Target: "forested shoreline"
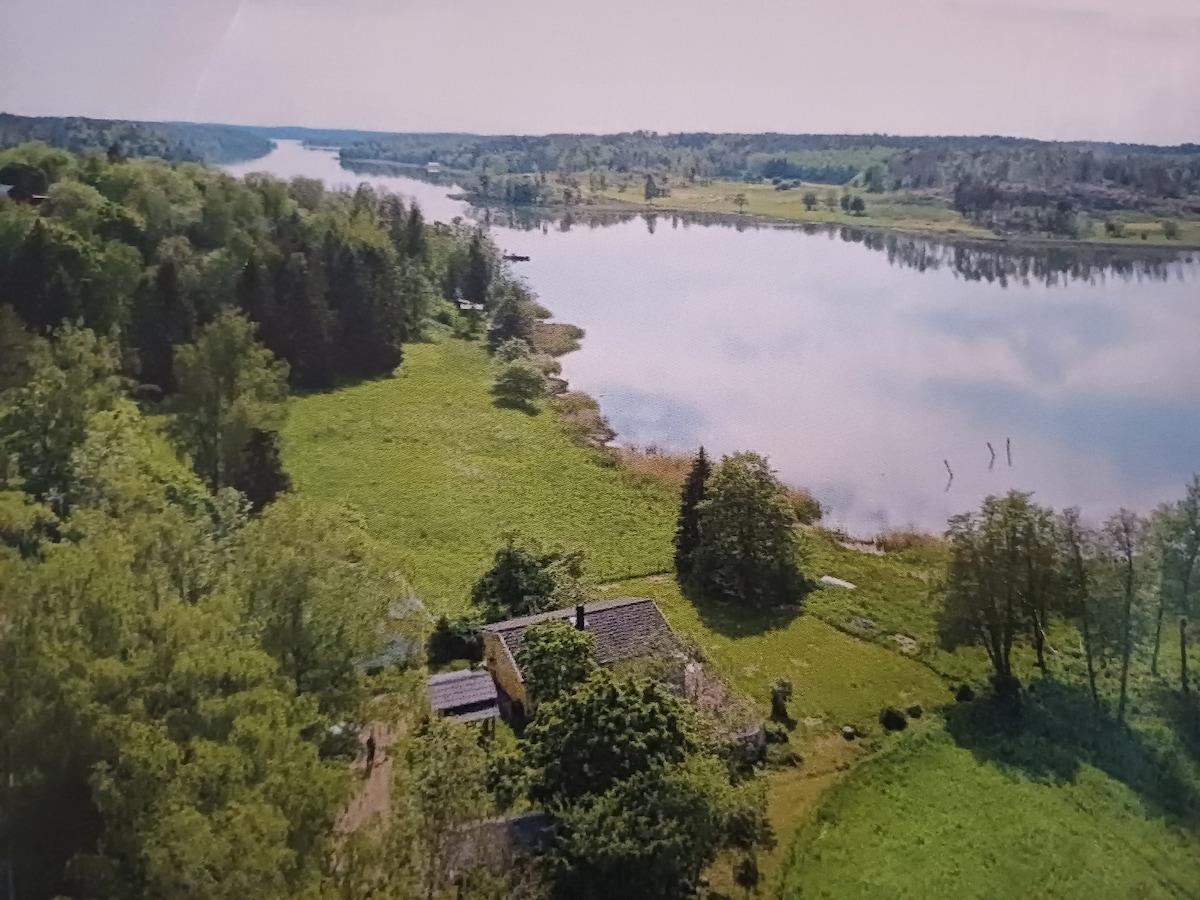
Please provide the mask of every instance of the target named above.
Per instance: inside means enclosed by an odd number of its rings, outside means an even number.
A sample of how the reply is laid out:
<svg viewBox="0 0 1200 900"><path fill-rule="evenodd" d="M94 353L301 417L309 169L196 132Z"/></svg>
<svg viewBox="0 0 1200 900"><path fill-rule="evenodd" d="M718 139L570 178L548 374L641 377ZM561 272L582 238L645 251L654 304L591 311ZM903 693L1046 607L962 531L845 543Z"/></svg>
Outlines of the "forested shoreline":
<svg viewBox="0 0 1200 900"><path fill-rule="evenodd" d="M1200 551L1200 479L1146 517L1121 509L1094 527L1016 491L950 520L946 537L898 533L878 556L845 549L846 536L815 529L820 507L782 485L765 458L749 452L690 465L648 455L641 475L623 471L604 481L606 507L644 520L668 560L675 512L674 569L603 585L585 579L585 549L486 533L493 561L471 574L467 617L431 622L394 545L425 544L439 565L479 553L454 526L480 497L508 523L540 465L613 472L620 463L596 400L566 391L556 357L577 347L583 331L558 323L506 266L485 230L459 222L426 224L419 207L375 190L331 191L313 179L235 178L210 168L93 149L76 155L35 142L0 152L0 176L27 189L0 202L0 831L22 897L233 898L694 898L716 872L747 892L756 889L781 810L767 806L770 788L807 775L807 754L834 754L843 772L909 728L941 729L962 746L1042 770L1082 758L1160 813L1162 835L1193 835L1200 808L1194 650ZM662 601L688 655L738 685L769 721L756 755L676 695L655 658L626 672L595 668L586 633L566 626L534 631L527 663L537 707L521 735L498 741L427 714L426 665L470 663L471 650L438 656L435 648L478 641L480 623L575 605L630 590ZM294 487L283 463L282 434L292 408L366 389L382 405L413 402L404 355L420 342L470 371L424 402L447 447L423 448L425 482L406 469L430 434L365 415L359 431L387 470L354 473L386 503L440 501L406 530ZM493 816L532 809L552 812L558 831L535 862L495 869L462 862L458 841ZM361 785L363 734L396 734L389 802L367 828L345 824ZM609 542L595 497L541 513ZM831 557L843 576L859 556L875 584L814 580ZM883 242L877 248L929 266L928 248ZM519 438L543 412L539 462ZM362 466L350 453L309 467L320 474ZM988 260L965 260L963 276L991 276ZM337 421L310 426L309 440L329 441Z"/></svg>

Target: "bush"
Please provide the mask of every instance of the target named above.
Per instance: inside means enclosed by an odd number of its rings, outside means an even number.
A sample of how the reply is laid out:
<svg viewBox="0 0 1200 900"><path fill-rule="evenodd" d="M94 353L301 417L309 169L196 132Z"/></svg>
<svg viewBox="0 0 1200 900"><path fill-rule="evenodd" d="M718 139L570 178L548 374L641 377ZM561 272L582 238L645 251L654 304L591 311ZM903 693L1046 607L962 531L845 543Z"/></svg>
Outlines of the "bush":
<svg viewBox="0 0 1200 900"><path fill-rule="evenodd" d="M1178 239L1179 235L1179 223L1173 220L1164 220L1162 223L1162 230L1164 237L1170 240Z"/></svg>
<svg viewBox="0 0 1200 900"><path fill-rule="evenodd" d="M427 642L427 653L428 661L431 666L441 665L454 660L466 659L473 663L482 662L483 654L482 620L474 616L466 616L452 620L443 614L438 620Z"/></svg>
<svg viewBox="0 0 1200 900"><path fill-rule="evenodd" d="M501 403L516 406L527 406L544 394L545 388L545 377L537 367L524 359L508 364L497 377L493 389L493 393Z"/></svg>
<svg viewBox="0 0 1200 900"><path fill-rule="evenodd" d="M790 735L786 726L779 722L772 721L765 724L764 728L765 734L765 739L768 744L783 744L788 743L790 739Z"/></svg>
<svg viewBox="0 0 1200 900"><path fill-rule="evenodd" d="M877 536L875 541L879 548L888 553L900 552L912 550L929 550L938 548L945 542L937 536L912 528L906 529L893 529L882 533Z"/></svg>
<svg viewBox="0 0 1200 900"><path fill-rule="evenodd" d="M515 337L503 341L495 350L495 358L502 362L513 362L520 359L525 359L532 355L532 347L527 340Z"/></svg>
<svg viewBox="0 0 1200 900"><path fill-rule="evenodd" d="M880 712L879 721L885 730L894 732L906 729L907 725L907 720L904 713L893 707L886 707Z"/></svg>
<svg viewBox="0 0 1200 900"><path fill-rule="evenodd" d="M823 509L819 501L805 489L788 489L788 498L798 522L805 525L813 525L820 521L823 515Z"/></svg>
<svg viewBox="0 0 1200 900"><path fill-rule="evenodd" d="M1109 236L1118 237L1124 236L1125 232L1125 224L1119 221L1112 219L1106 219L1104 225L1105 231Z"/></svg>
<svg viewBox="0 0 1200 900"><path fill-rule="evenodd" d="M957 689L955 693L956 702L963 703L972 702L975 698L975 693L972 687L966 684L962 684Z"/></svg>
<svg viewBox="0 0 1200 900"><path fill-rule="evenodd" d="M919 705L914 705L907 708L906 713L908 717L914 719L923 717L923 708Z"/></svg>
<svg viewBox="0 0 1200 900"><path fill-rule="evenodd" d="M790 718L787 706L793 695L793 687L790 681L781 679L773 683L771 689L771 696L772 718L778 721L786 721Z"/></svg>

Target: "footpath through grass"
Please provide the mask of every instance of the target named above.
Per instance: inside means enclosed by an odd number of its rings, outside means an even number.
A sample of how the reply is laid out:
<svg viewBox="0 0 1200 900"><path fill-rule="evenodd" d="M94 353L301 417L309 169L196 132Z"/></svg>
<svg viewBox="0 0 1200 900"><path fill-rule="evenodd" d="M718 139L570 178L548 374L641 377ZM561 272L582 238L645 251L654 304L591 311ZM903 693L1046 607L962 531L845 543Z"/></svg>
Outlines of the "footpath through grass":
<svg viewBox="0 0 1200 900"><path fill-rule="evenodd" d="M959 746L934 722L884 754L862 764L853 776L831 790L817 817L801 833L782 893L787 900L864 900L904 898L970 900L1040 897L1126 900L1130 898L1192 898L1200 896L1200 856L1195 832L1168 823L1122 782L1089 765L1081 765L1070 780L1036 780L1018 768L982 763L970 750Z"/></svg>
<svg viewBox="0 0 1200 900"><path fill-rule="evenodd" d="M354 510L434 613L465 610L471 585L487 568L506 531L517 530L547 544L586 550L588 576L600 580L669 569L677 498L676 491L640 480L622 470L598 465L593 453L571 442L557 417L547 408L534 415L492 404L493 363L479 344L449 338L405 348L405 361L395 377L295 399L285 432L285 464L299 491Z"/></svg>

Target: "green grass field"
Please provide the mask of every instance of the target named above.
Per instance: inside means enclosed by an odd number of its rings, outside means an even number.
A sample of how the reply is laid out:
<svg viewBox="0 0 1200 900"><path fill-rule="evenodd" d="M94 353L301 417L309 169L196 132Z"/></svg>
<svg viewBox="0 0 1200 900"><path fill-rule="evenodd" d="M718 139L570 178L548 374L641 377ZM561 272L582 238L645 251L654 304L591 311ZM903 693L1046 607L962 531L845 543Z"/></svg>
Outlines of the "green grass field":
<svg viewBox="0 0 1200 900"><path fill-rule="evenodd" d="M695 606L683 597L673 579L646 578L607 586L609 594L654 597L675 630L694 640L734 689L769 709L770 685L777 679L791 679L795 690L790 712L799 722L797 740L852 723L866 733L878 732L877 715L885 705L937 707L951 698L946 683L929 668L883 646L860 640L837 629L812 614L754 614L739 610ZM814 722L806 729L804 719Z"/></svg>
<svg viewBox="0 0 1200 900"><path fill-rule="evenodd" d="M971 751L958 745L934 722L889 751L861 765L853 776L831 790L817 817L801 833L782 894L788 900L818 898L860 900L908 898L970 900L1040 897L1126 900L1130 898L1192 898L1200 895L1200 856L1197 833L1173 824L1150 808L1133 790L1091 765L1082 765L1071 780L1058 783L1038 782L1019 770L979 761Z"/></svg>
<svg viewBox="0 0 1200 900"><path fill-rule="evenodd" d="M963 714L978 708L950 703L950 687L961 679L982 682L988 670L981 654L936 648L937 587L946 553L937 543L887 555L862 554L821 530L806 531L804 570L811 579L830 574L858 585L854 591L828 587L808 595L803 614L750 612L689 603L670 576L643 574L669 570L678 489L601 463L596 454L574 443L556 414L547 407L535 415L494 406L490 393L493 365L479 344L444 338L409 348L398 376L295 399L286 433L285 463L303 493L351 508L434 612L465 610L470 587L508 530L519 530L546 543L584 549L598 594L653 596L677 631L694 641L728 684L766 709L771 682L782 677L794 683L792 744L804 763L770 772L770 814L780 845L760 859L765 889L784 885L787 898L955 897L1008 898L1035 892L1048 897L1143 898L1200 896L1200 840L1168 823L1162 805L1200 785L1200 738L1181 740L1166 714L1168 689L1137 668L1130 730L1102 722L1078 740L1078 661L1065 652L1053 665L1076 693L1037 718L1037 736L993 739ZM903 737L885 736L876 719L882 706L923 706L927 714ZM713 887L733 896L726 859L712 871ZM836 732L846 722L863 730L868 740L845 743ZM897 633L917 642L902 654Z"/></svg>
<svg viewBox="0 0 1200 900"><path fill-rule="evenodd" d="M465 610L471 585L487 568L506 531L515 530L549 544L586 550L588 575L599 580L669 569L677 499L675 491L597 464L591 452L572 443L556 416L545 408L536 415L494 406L490 392L494 366L479 344L446 338L405 348L405 361L395 377L294 399L285 433L285 464L299 491L352 509L433 612Z"/></svg>

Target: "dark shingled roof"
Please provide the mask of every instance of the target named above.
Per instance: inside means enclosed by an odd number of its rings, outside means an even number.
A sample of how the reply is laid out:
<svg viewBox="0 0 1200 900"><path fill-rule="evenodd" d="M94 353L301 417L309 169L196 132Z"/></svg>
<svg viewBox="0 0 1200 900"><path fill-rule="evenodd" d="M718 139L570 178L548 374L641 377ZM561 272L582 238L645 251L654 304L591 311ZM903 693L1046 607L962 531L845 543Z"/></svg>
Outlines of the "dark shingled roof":
<svg viewBox="0 0 1200 900"><path fill-rule="evenodd" d="M595 658L600 665L607 665L621 660L646 655L673 645L674 636L666 620L653 600L644 598L619 598L585 604L585 630L595 636ZM530 626L555 618L563 619L575 624L576 608L568 608L537 615L513 619L485 626L485 630L499 635L518 664L524 645L524 633Z"/></svg>
<svg viewBox="0 0 1200 900"><path fill-rule="evenodd" d="M471 721L498 716L498 693L490 673L485 670L465 670L429 676L428 683L431 705L434 710L460 721Z"/></svg>

